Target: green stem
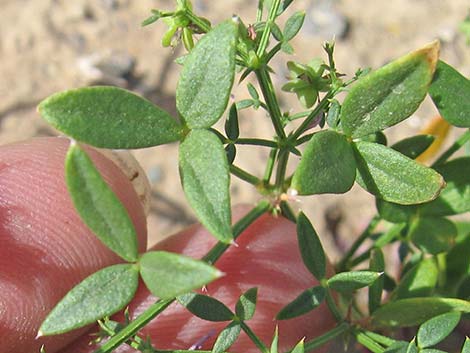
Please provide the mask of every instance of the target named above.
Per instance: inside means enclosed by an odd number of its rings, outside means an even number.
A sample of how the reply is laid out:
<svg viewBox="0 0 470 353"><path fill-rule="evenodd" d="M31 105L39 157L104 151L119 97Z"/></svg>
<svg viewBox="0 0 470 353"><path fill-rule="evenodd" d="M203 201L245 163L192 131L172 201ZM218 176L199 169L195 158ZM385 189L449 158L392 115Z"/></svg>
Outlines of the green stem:
<svg viewBox="0 0 470 353"><path fill-rule="evenodd" d="M273 57L281 50L282 46L282 44L281 43L277 43L267 54L265 58L265 64L268 64Z"/></svg>
<svg viewBox="0 0 470 353"><path fill-rule="evenodd" d="M138 317L133 321L132 321L123 329L117 333L112 337L105 343L101 347L94 351L94 353L107 353L111 352L125 342L131 337L135 335L139 330L164 310L176 299L169 299L167 300L158 300L147 309Z"/></svg>
<svg viewBox="0 0 470 353"><path fill-rule="evenodd" d="M189 20L203 31L206 33L210 31L211 30L211 26L207 23L204 21L203 21L191 11L188 8L186 11L186 16Z"/></svg>
<svg viewBox="0 0 470 353"><path fill-rule="evenodd" d="M266 168L263 179L263 183L266 185L269 184L272 174L274 167L275 162L278 151L278 149L277 148L273 148L270 153L268 159L267 163Z"/></svg>
<svg viewBox="0 0 470 353"><path fill-rule="evenodd" d="M344 322L344 319L340 312L332 295L330 288L326 287L326 301L329 309L338 323Z"/></svg>
<svg viewBox="0 0 470 353"><path fill-rule="evenodd" d="M298 146L306 142L310 141L310 140L314 134L312 133L313 134L308 134L303 136L298 139L297 138L296 145L297 146Z"/></svg>
<svg viewBox="0 0 470 353"><path fill-rule="evenodd" d="M291 140L295 141L299 138L301 134L307 130L313 120L317 117L319 113L327 107L329 103L329 100L334 96L335 92L336 91L331 91L326 94L315 108L316 109L312 110L305 120L302 123L298 129L292 134L291 139Z"/></svg>
<svg viewBox="0 0 470 353"><path fill-rule="evenodd" d="M250 184L254 185L256 187L258 186L262 183L260 179L253 175L238 167L234 165L230 165L230 172L234 175Z"/></svg>
<svg viewBox="0 0 470 353"><path fill-rule="evenodd" d="M432 167L435 167L440 165L444 163L457 151L463 146L470 140L470 130L468 130L460 136L454 143L454 144L447 149L432 165Z"/></svg>
<svg viewBox="0 0 470 353"><path fill-rule="evenodd" d="M148 308L139 316L106 342L103 346L94 351L94 353L110 353L131 337L137 334L138 331L170 305L175 299L170 299L166 300L158 300ZM246 215L235 224L232 228L233 234L235 239L252 223L269 209L270 205L266 200L263 200ZM218 242L202 259L210 264L215 263L229 247L229 244Z"/></svg>
<svg viewBox="0 0 470 353"><path fill-rule="evenodd" d="M355 330L355 335L358 342L368 349L375 353L382 353L386 350L384 348L362 331L358 330Z"/></svg>
<svg viewBox="0 0 470 353"><path fill-rule="evenodd" d="M349 264L348 263L353 255L362 244L365 240L369 238L372 232L381 220L380 216L376 214L372 219L366 228L360 236L356 240L352 245L344 256L338 264L337 267L338 273L346 270Z"/></svg>
<svg viewBox="0 0 470 353"><path fill-rule="evenodd" d="M444 287L447 281L447 258L445 253L441 253L436 255L436 258L439 271L438 279L438 283L439 287Z"/></svg>
<svg viewBox="0 0 470 353"><path fill-rule="evenodd" d="M349 261L347 265L351 268L353 268L364 261L369 259L371 251L375 248L381 248L394 240L406 226L406 223L398 223L400 224L395 224L387 231L380 236L369 249L365 251L361 254L354 258Z"/></svg>
<svg viewBox="0 0 470 353"><path fill-rule="evenodd" d="M348 262L348 266L349 268L353 268L363 262L370 258L370 255L372 251L372 248L370 248L358 256Z"/></svg>
<svg viewBox="0 0 470 353"><path fill-rule="evenodd" d="M250 225L263 214L268 211L270 207L270 203L264 199L254 208L246 215L236 223L233 227L233 234L235 239ZM221 242L218 242L202 259L210 264L214 264L227 249L228 249L229 245Z"/></svg>
<svg viewBox="0 0 470 353"><path fill-rule="evenodd" d="M276 173L276 180L275 184L278 189L282 189L286 174L288 160L290 153L287 149L281 149L278 156L278 161Z"/></svg>
<svg viewBox="0 0 470 353"><path fill-rule="evenodd" d="M244 321L240 321L241 328L258 348L262 353L269 353L269 349L266 346L251 329Z"/></svg>
<svg viewBox="0 0 470 353"><path fill-rule="evenodd" d="M262 19L263 10L264 6L264 0L259 0L258 3L257 11L256 16L256 22L260 22Z"/></svg>
<svg viewBox="0 0 470 353"><path fill-rule="evenodd" d="M271 79L267 70L264 66L255 71L265 101L276 133L279 138L283 139L287 138L282 124L282 116L277 99L274 93L274 88Z"/></svg>
<svg viewBox="0 0 470 353"><path fill-rule="evenodd" d="M325 334L324 334L315 338L315 339L305 342L304 347L304 351L307 352L311 351L319 347L341 335L349 330L350 326L348 323L342 323Z"/></svg>
<svg viewBox="0 0 470 353"><path fill-rule="evenodd" d="M376 342L387 347L388 347L396 343L396 340L390 338L370 331L364 331L364 333Z"/></svg>
<svg viewBox="0 0 470 353"><path fill-rule="evenodd" d="M266 49L269 39L271 32L271 23L273 23L277 15L278 9L281 2L281 0L273 0L268 16L268 18L266 22L265 28L263 32L256 52L257 56L261 58L263 55Z"/></svg>
<svg viewBox="0 0 470 353"><path fill-rule="evenodd" d="M266 147L276 148L278 147L278 143L274 141L262 139L254 138L240 138L233 142L236 144L245 145L267 146Z"/></svg>
<svg viewBox="0 0 470 353"><path fill-rule="evenodd" d="M288 119L289 121L293 121L302 118L306 117L311 114L309 113L312 111L303 111L305 112L300 112L289 116Z"/></svg>

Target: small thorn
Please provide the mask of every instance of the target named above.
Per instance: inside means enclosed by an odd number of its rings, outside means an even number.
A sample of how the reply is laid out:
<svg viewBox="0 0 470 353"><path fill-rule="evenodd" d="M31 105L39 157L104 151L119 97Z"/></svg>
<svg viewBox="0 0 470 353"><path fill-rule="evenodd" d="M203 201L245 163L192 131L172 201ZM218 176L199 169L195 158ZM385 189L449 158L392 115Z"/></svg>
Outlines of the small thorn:
<svg viewBox="0 0 470 353"><path fill-rule="evenodd" d="M238 243L235 242L235 240L231 240L229 244L232 246L237 247L239 247Z"/></svg>
<svg viewBox="0 0 470 353"><path fill-rule="evenodd" d="M37 332L37 334L35 338L36 339L38 339L44 336L43 332L40 330Z"/></svg>

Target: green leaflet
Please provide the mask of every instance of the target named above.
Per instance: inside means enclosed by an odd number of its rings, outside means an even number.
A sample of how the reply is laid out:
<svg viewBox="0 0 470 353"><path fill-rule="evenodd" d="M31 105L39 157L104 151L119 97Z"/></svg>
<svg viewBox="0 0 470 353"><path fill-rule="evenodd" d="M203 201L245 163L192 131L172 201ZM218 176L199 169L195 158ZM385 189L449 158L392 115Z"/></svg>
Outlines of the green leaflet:
<svg viewBox="0 0 470 353"><path fill-rule="evenodd" d="M348 272L342 272L335 275L328 280L328 286L332 289L340 292L344 292L349 293L353 291L364 287L369 286L377 280L382 274L382 273L370 271L352 271Z"/></svg>
<svg viewBox="0 0 470 353"><path fill-rule="evenodd" d="M315 230L310 222L303 212L300 212L297 221L297 235L299 248L304 263L308 270L312 273L314 277L320 281L325 277L326 269L326 257L320 240Z"/></svg>
<svg viewBox="0 0 470 353"><path fill-rule="evenodd" d="M49 314L41 325L38 335L42 336L53 335L63 333L85 326L94 322L99 319L113 314L124 308L124 306L130 302L134 295L138 286L138 267L132 264L117 264L103 269L93 274L85 279L71 290L55 307Z"/></svg>
<svg viewBox="0 0 470 353"><path fill-rule="evenodd" d="M214 298L204 295L194 293L190 293L178 297L177 299L179 303L185 307L192 313L198 317L205 320L217 322L222 321L229 321L234 319L234 315L226 305Z"/></svg>
<svg viewBox="0 0 470 353"><path fill-rule="evenodd" d="M340 118L343 129L346 135L356 138L368 135L396 124L409 117L418 107L426 95L434 73L438 58L440 44L436 41L424 47L408 54L359 79L346 97L342 106Z"/></svg>
<svg viewBox="0 0 470 353"><path fill-rule="evenodd" d="M405 205L423 203L435 199L445 184L443 177L432 169L424 166L383 145L367 142L359 141L355 143L356 160L358 168L357 181L361 186L371 193L386 201L392 202Z"/></svg>
<svg viewBox="0 0 470 353"><path fill-rule="evenodd" d="M222 330L216 340L212 349L212 353L221 353L227 350L237 339L241 331L241 325L238 321L233 321Z"/></svg>
<svg viewBox="0 0 470 353"><path fill-rule="evenodd" d="M457 312L450 312L435 317L427 321L421 325L418 331L417 336L418 346L421 348L425 348L433 346L437 344L443 340L452 332L459 322L461 317L461 313Z"/></svg>
<svg viewBox="0 0 470 353"><path fill-rule="evenodd" d="M301 160L293 176L291 187L298 191L299 195L306 195L328 193L345 193L353 186L356 175L356 165L352 149L345 136L334 131L326 130L314 134L308 143Z"/></svg>
<svg viewBox="0 0 470 353"><path fill-rule="evenodd" d="M238 112L236 103L233 103L230 108L228 116L224 126L224 129L227 136L229 140L234 140L238 139L239 135L239 127Z"/></svg>
<svg viewBox="0 0 470 353"><path fill-rule="evenodd" d="M374 312L372 319L373 324L380 327L409 327L418 325L430 319L435 316L449 312L455 311L465 313L470 312L470 301L450 298L427 297L425 298L410 298L389 302Z"/></svg>
<svg viewBox="0 0 470 353"><path fill-rule="evenodd" d="M233 238L231 227L231 219L230 196L229 191L230 179L229 170L226 153L220 140L211 132L204 130L192 130L180 145L179 158L180 175L183 188L189 203L195 212L200 221L216 238L225 243L231 242Z"/></svg>
<svg viewBox="0 0 470 353"><path fill-rule="evenodd" d="M291 302L281 309L280 311L276 316L276 320L284 320L293 318L307 313L319 306L325 298L326 294L326 290L323 286L318 286L307 289L303 292Z"/></svg>
<svg viewBox="0 0 470 353"><path fill-rule="evenodd" d="M380 214L386 220L397 223L406 221L418 213L422 216L433 217L438 216L438 217L465 213L470 211L470 178L467 177L470 175L470 157L459 157L435 168L444 178L446 185L435 200L419 205L400 205L386 202L382 200L377 200L377 207Z"/></svg>
<svg viewBox="0 0 470 353"><path fill-rule="evenodd" d="M176 106L182 117L190 129L199 128L208 128L218 121L226 108L233 83L235 70L235 51L238 35L238 24L231 19L222 23L203 36L185 60L176 91Z"/></svg>
<svg viewBox="0 0 470 353"><path fill-rule="evenodd" d="M221 277L222 273L215 268L202 261L193 259L182 255L163 251L154 251L143 254L140 260L140 273L144 282L149 290L156 296L162 299L170 299L187 292L200 288L214 280Z"/></svg>
<svg viewBox="0 0 470 353"><path fill-rule="evenodd" d="M257 299L257 294L258 288L251 288L241 295L239 299L236 304L236 314L239 319L243 321L250 320L253 316L255 312Z"/></svg>
<svg viewBox="0 0 470 353"><path fill-rule="evenodd" d="M305 11L296 11L292 16L287 19L284 29L283 34L283 41L287 42L294 38L300 30L303 24L306 15Z"/></svg>
<svg viewBox="0 0 470 353"><path fill-rule="evenodd" d="M457 234L457 229L453 222L444 218L430 217L420 217L413 221L410 227L409 234L411 241L423 251L435 255L442 252L447 251L452 247L455 238Z"/></svg>
<svg viewBox="0 0 470 353"><path fill-rule="evenodd" d="M180 140L182 136L182 126L166 112L149 101L126 90L120 88L107 86L97 86L71 90L55 94L40 103L39 112L47 122L57 129L79 141L87 143L97 147L119 149L128 149L148 147L164 144Z"/></svg>
<svg viewBox="0 0 470 353"><path fill-rule="evenodd" d="M275 331L271 344L270 349L270 353L278 353L278 347L279 337L278 332L279 334L278 326L276 325Z"/></svg>
<svg viewBox="0 0 470 353"><path fill-rule="evenodd" d="M103 243L121 257L127 261L132 262L136 261L138 253L136 231L126 209L111 189L102 178L85 151L80 148L77 144L72 143L67 153L65 165L66 183L74 205L84 222L96 235Z"/></svg>
<svg viewBox="0 0 470 353"><path fill-rule="evenodd" d="M449 65L442 61L438 61L436 71L432 83L429 89L429 93L434 103L438 109L442 117L454 126L463 127L470 127L470 103L468 97L470 94L470 81Z"/></svg>
<svg viewBox="0 0 470 353"><path fill-rule="evenodd" d="M414 342L397 341L395 342L382 353L418 353L418 350L414 343Z"/></svg>
<svg viewBox="0 0 470 353"><path fill-rule="evenodd" d="M405 274L392 294L391 298L394 300L416 297L425 297L431 295L437 283L439 272L435 260L432 258L428 258L421 261L417 264Z"/></svg>
<svg viewBox="0 0 470 353"><path fill-rule="evenodd" d="M300 340L302 341L299 341L292 351L292 353L304 353L304 339Z"/></svg>
<svg viewBox="0 0 470 353"><path fill-rule="evenodd" d="M384 276L381 276L369 286L368 303L369 313L372 314L376 309L380 307L381 303L382 294L384 286ZM375 272L385 272L385 265L384 256L381 249L373 249L371 253L370 259L369 270Z"/></svg>
<svg viewBox="0 0 470 353"><path fill-rule="evenodd" d="M454 159L436 168L436 170L445 178L446 186L437 199L420 207L420 214L428 216L442 216L460 214L470 211L470 157L463 157Z"/></svg>
<svg viewBox="0 0 470 353"><path fill-rule="evenodd" d="M407 157L412 159L416 159L420 155L434 142L435 138L433 135L416 135L402 140L398 142L391 146L391 148L399 152Z"/></svg>

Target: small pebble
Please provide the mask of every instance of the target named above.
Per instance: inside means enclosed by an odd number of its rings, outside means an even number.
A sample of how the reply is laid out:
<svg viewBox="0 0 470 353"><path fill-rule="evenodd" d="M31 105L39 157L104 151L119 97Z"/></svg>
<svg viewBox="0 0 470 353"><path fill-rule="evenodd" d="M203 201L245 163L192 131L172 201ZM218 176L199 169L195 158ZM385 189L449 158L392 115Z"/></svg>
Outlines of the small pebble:
<svg viewBox="0 0 470 353"><path fill-rule="evenodd" d="M320 1L312 1L310 6L307 11L307 15L305 19L304 27L305 31L313 35L319 36L326 40L330 40L334 38L339 39L344 39L348 33L350 24L346 17L337 10L331 0L324 0Z"/></svg>

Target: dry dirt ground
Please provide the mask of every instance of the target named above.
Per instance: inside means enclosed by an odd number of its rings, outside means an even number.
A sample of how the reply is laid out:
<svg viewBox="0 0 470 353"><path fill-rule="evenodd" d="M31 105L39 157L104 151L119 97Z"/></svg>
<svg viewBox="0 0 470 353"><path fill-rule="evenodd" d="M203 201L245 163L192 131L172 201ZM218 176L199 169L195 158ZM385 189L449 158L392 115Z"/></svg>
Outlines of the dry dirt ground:
<svg viewBox="0 0 470 353"><path fill-rule="evenodd" d="M174 1L128 0L0 0L0 143L4 144L36 136L48 136L57 134L42 121L35 109L39 101L57 91L98 83L115 84L134 90L175 114L174 93L179 66L173 62L179 51L162 48L159 42L164 29L163 23L144 28L139 23L148 16L150 8L172 9ZM274 82L279 89L284 80L286 59L306 62L313 57L322 56L321 43L335 35L337 39L336 62L341 71L351 76L359 66L377 68L390 60L437 38L442 42L442 58L457 67L468 76L470 72L470 50L457 26L466 16L470 8L467 0L411 0L313 1L297 0L292 9L307 8L306 26L293 44L296 51L294 57L282 56L272 65L279 75ZM194 216L186 205L178 178L177 161L177 145L168 145L134 152L152 182L152 197L149 230L152 241L171 233L194 221ZM360 232L374 211L373 199L363 191L355 189L345 196L324 196L303 200L296 205L313 217L315 224L326 243L331 243L332 235L337 235L345 245ZM247 24L254 20L256 2L249 0L217 1L195 0L197 11L215 23L233 14L239 14ZM427 102L414 116L398 128L390 129L389 136L391 140L411 134L425 124L437 111ZM246 136L272 137L272 130L265 116L260 112L242 115L241 127ZM256 174L262 173L261 162L267 151L254 151L243 151L238 155L236 163ZM259 197L251 187L233 177L233 203L254 203ZM283 110L298 109L289 96L282 95ZM239 100L247 95L245 87L234 89L234 97Z"/></svg>

